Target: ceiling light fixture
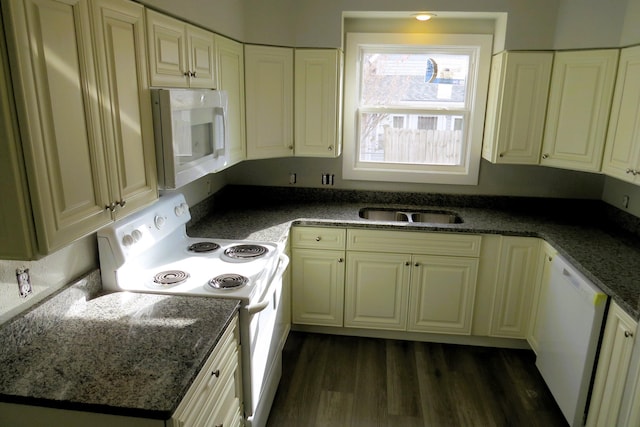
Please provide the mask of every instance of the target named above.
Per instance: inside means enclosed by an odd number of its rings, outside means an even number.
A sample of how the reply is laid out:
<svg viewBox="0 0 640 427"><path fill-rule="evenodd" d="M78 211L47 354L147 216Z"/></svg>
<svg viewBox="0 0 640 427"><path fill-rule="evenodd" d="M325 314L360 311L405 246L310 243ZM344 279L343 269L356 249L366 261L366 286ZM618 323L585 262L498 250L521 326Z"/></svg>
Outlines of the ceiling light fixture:
<svg viewBox="0 0 640 427"><path fill-rule="evenodd" d="M432 13L426 12L419 12L412 15L416 19L420 21L427 21L436 16L437 15Z"/></svg>

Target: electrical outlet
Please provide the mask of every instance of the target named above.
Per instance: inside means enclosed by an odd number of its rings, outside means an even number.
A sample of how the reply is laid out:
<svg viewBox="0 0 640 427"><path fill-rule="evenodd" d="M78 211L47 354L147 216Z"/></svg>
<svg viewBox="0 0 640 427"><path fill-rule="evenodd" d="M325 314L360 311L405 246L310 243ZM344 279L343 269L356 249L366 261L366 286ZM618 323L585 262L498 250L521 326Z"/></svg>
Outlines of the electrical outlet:
<svg viewBox="0 0 640 427"><path fill-rule="evenodd" d="M30 276L29 269L25 268L16 268L16 275L19 291L20 297L25 298L32 293L32 288Z"/></svg>
<svg viewBox="0 0 640 427"><path fill-rule="evenodd" d="M289 184L296 184L297 180L297 174L292 172L289 175Z"/></svg>
<svg viewBox="0 0 640 427"><path fill-rule="evenodd" d="M622 202L622 207L624 208L628 208L629 204L629 196L624 194Z"/></svg>

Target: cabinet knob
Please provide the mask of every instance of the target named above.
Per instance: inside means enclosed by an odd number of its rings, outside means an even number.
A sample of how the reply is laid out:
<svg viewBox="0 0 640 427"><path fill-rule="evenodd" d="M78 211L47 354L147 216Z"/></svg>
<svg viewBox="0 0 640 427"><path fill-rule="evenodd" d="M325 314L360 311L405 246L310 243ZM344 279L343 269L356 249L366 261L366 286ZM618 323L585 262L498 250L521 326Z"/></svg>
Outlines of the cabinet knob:
<svg viewBox="0 0 640 427"><path fill-rule="evenodd" d="M182 74L186 77L189 77L190 76L190 72L189 71L186 71Z"/></svg>
<svg viewBox="0 0 640 427"><path fill-rule="evenodd" d="M318 236L314 239L318 242L321 241L321 236Z"/></svg>
<svg viewBox="0 0 640 427"><path fill-rule="evenodd" d="M117 205L121 207L125 207L126 203L126 200L123 199L123 200L116 202L116 206Z"/></svg>
<svg viewBox="0 0 640 427"><path fill-rule="evenodd" d="M288 148L288 149L293 150L294 148L294 146L293 145L289 145Z"/></svg>
<svg viewBox="0 0 640 427"><path fill-rule="evenodd" d="M211 375L217 377L215 378L219 378L220 374L220 370L219 369L215 369L217 370L212 371Z"/></svg>
<svg viewBox="0 0 640 427"><path fill-rule="evenodd" d="M628 174L632 173L632 169L628 168L627 168L625 172Z"/></svg>
<svg viewBox="0 0 640 427"><path fill-rule="evenodd" d="M338 258L338 263L342 263L344 261L343 258Z"/></svg>
<svg viewBox="0 0 640 427"><path fill-rule="evenodd" d="M501 158L504 157L504 153L499 153L499 157Z"/></svg>
<svg viewBox="0 0 640 427"><path fill-rule="evenodd" d="M633 333L629 331L625 331L624 334L626 338L633 337Z"/></svg>
<svg viewBox="0 0 640 427"><path fill-rule="evenodd" d="M542 159L547 159L551 156L547 153L544 153L542 156Z"/></svg>
<svg viewBox="0 0 640 427"><path fill-rule="evenodd" d="M331 146L328 146L328 150L331 151L333 151L333 147L334 149L333 145L329 145Z"/></svg>
<svg viewBox="0 0 640 427"><path fill-rule="evenodd" d="M549 256L548 259L549 262L553 261L553 257L551 256Z"/></svg>
<svg viewBox="0 0 640 427"><path fill-rule="evenodd" d="M190 77L195 78L197 77L197 75L195 71L194 71L190 73Z"/></svg>
<svg viewBox="0 0 640 427"><path fill-rule="evenodd" d="M405 264L407 266L411 265L410 264L410 261L406 261Z"/></svg>
<svg viewBox="0 0 640 427"><path fill-rule="evenodd" d="M421 264L417 262L413 265L416 267L419 267L420 265Z"/></svg>
<svg viewBox="0 0 640 427"><path fill-rule="evenodd" d="M114 212L116 208L117 204L116 202L112 202L112 203L105 206L105 209L111 211L109 212Z"/></svg>

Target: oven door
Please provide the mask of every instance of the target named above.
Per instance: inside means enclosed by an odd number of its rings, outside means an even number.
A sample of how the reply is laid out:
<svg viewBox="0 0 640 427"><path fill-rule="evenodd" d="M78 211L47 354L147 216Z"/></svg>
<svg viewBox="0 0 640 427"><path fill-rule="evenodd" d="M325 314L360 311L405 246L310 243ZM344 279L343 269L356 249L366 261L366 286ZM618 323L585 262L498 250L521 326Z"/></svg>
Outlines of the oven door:
<svg viewBox="0 0 640 427"><path fill-rule="evenodd" d="M283 275L287 268L290 259L282 253L279 259L279 264L259 302L241 308L241 322L245 324L241 327L244 340L242 344L243 358L244 407L248 426L264 426L280 380L282 365L282 344L286 338L288 327L283 321L284 307L282 303Z"/></svg>

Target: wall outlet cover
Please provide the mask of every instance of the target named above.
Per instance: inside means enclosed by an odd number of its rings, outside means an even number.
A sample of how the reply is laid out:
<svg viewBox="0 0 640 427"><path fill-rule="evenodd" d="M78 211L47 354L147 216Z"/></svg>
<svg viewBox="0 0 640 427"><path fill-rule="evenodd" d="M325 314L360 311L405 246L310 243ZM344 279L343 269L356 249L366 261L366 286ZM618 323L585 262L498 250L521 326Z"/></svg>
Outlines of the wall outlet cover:
<svg viewBox="0 0 640 427"><path fill-rule="evenodd" d="M30 279L29 269L25 269L18 268L16 271L16 276L19 288L20 297L25 298L32 293L32 287Z"/></svg>

